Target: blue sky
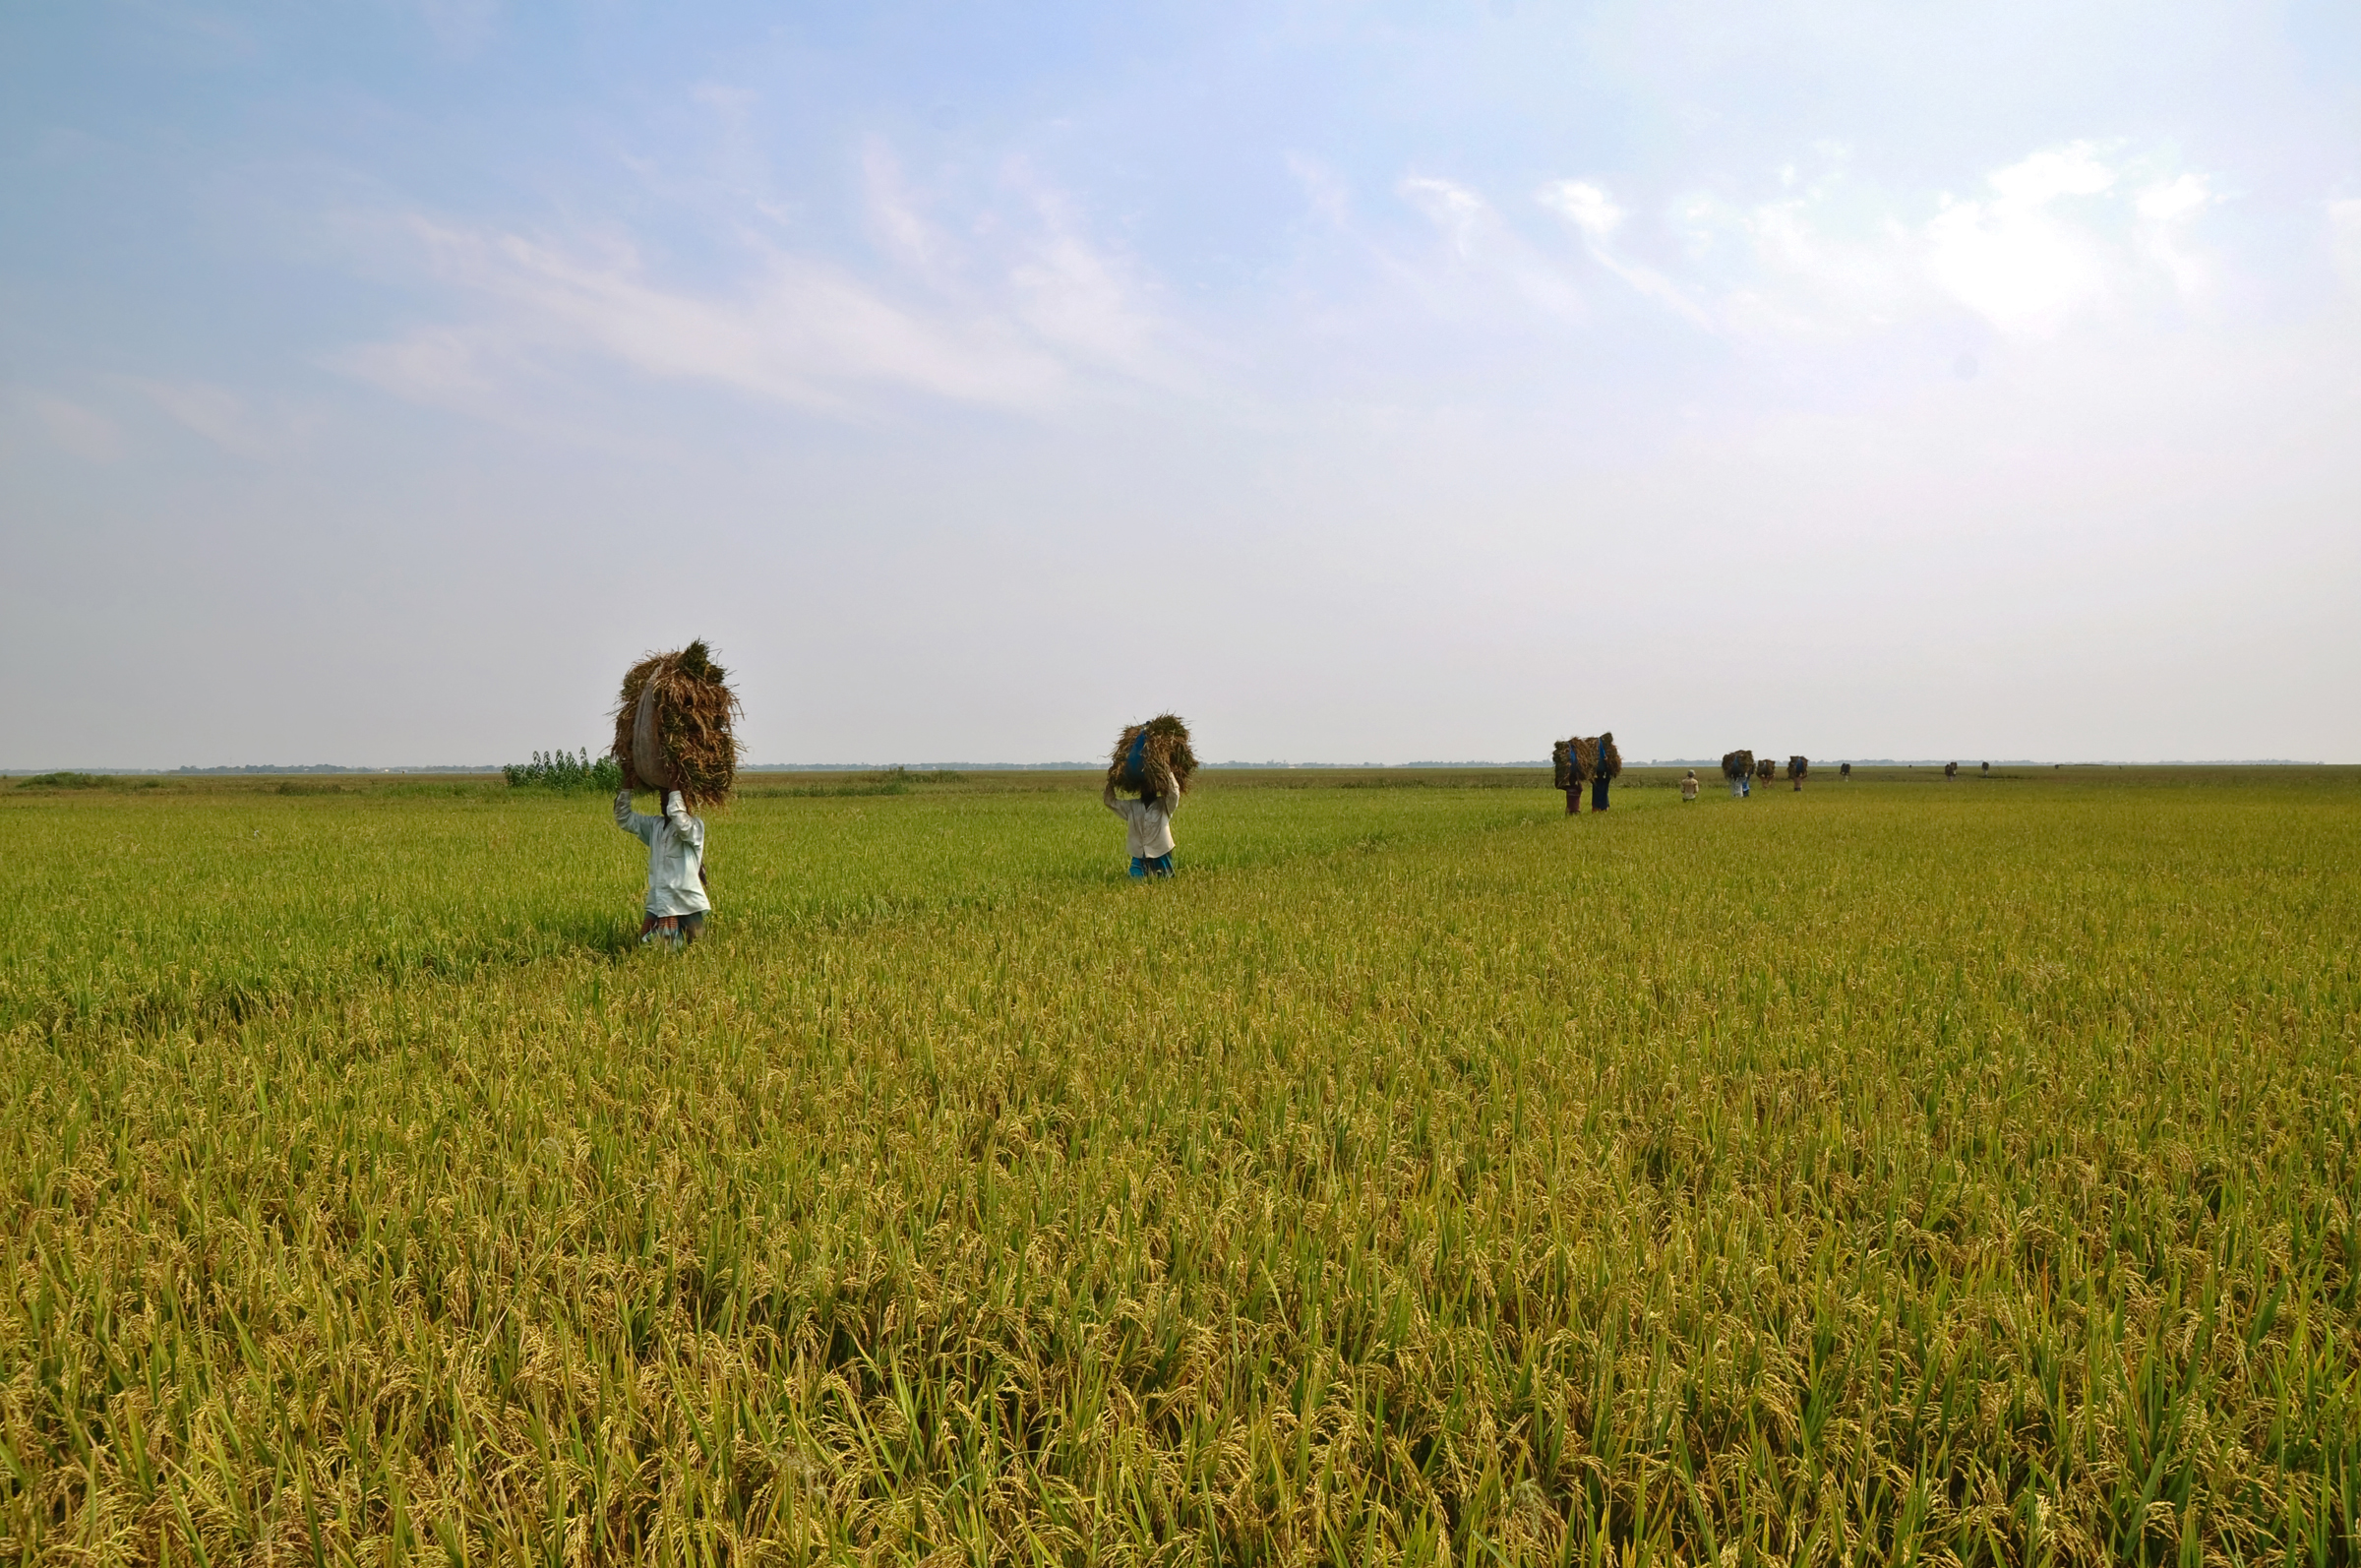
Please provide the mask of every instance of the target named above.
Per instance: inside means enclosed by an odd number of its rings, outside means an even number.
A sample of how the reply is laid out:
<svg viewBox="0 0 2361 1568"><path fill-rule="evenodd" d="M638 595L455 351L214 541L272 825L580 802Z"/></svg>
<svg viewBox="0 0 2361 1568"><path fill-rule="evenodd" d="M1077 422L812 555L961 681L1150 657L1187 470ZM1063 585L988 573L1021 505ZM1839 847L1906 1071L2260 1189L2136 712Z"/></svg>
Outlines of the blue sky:
<svg viewBox="0 0 2361 1568"><path fill-rule="evenodd" d="M1552 735L1611 727L1632 755L2361 756L2361 9L2346 5L697 6L353 0L330 6L21 5L0 22L0 649L15 677L0 766L482 762L597 741L619 673L640 651L705 635L741 678L751 756L767 761L1089 757L1129 718L1177 708L1213 757L1334 760L1539 756Z"/></svg>

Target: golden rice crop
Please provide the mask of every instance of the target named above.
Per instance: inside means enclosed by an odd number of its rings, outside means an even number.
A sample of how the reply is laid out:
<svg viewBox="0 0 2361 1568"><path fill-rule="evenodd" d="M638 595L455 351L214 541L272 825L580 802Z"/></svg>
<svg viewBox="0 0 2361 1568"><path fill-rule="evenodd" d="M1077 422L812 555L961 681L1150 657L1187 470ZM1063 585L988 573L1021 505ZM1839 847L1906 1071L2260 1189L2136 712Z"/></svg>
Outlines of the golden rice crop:
<svg viewBox="0 0 2361 1568"><path fill-rule="evenodd" d="M0 791L0 850L24 866L75 845L73 896L0 911L0 1553L23 1562L1186 1561L2351 1562L2361 1488L2361 834L2351 770L2041 775L1966 793L1868 768L1845 794L1677 808L1675 771L1629 770L1611 832L1551 814L1546 774L1199 774L1173 881L1132 885L1094 775L993 777L876 795L749 793L714 834L716 913L706 941L678 956L636 949L642 850L590 803L482 789Z"/></svg>

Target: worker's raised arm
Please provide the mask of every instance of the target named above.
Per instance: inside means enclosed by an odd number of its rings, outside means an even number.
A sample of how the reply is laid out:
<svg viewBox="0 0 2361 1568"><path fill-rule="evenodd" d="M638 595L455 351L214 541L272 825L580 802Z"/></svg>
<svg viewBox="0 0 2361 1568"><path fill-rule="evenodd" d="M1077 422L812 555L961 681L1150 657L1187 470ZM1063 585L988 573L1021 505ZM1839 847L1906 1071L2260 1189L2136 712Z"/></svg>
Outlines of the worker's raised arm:
<svg viewBox="0 0 2361 1568"><path fill-rule="evenodd" d="M636 813L632 809L632 793L627 789L618 791L614 801L614 814L617 826L644 841L649 841L656 819Z"/></svg>
<svg viewBox="0 0 2361 1568"><path fill-rule="evenodd" d="M678 791L668 791L662 796L665 820L684 837L695 838L697 825L695 818L688 813L682 794Z"/></svg>
<svg viewBox="0 0 2361 1568"><path fill-rule="evenodd" d="M1120 815L1126 815L1118 801L1115 784L1111 781L1104 786L1102 800L1106 809Z"/></svg>

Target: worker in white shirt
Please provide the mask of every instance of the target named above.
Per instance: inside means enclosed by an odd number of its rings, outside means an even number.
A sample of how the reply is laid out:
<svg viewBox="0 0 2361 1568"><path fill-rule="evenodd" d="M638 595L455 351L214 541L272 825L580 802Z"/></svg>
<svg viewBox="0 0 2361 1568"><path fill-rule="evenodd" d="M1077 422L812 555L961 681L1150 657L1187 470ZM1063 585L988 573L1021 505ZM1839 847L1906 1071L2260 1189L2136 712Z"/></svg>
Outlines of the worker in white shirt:
<svg viewBox="0 0 2361 1568"><path fill-rule="evenodd" d="M1694 768L1687 770L1680 784L1680 795L1684 803L1693 803L1699 798L1700 784Z"/></svg>
<svg viewBox="0 0 2361 1568"><path fill-rule="evenodd" d="M647 816L633 810L630 790L619 791L613 804L616 824L648 845L648 870L641 941L679 947L695 941L701 934L709 905L701 863L705 832L703 821L688 813L679 791L662 794L663 814Z"/></svg>
<svg viewBox="0 0 2361 1568"><path fill-rule="evenodd" d="M1171 816L1179 801L1150 794L1136 800L1119 797L1112 782L1103 791L1103 802L1108 809L1126 820L1131 878L1173 875L1175 842L1171 828Z"/></svg>

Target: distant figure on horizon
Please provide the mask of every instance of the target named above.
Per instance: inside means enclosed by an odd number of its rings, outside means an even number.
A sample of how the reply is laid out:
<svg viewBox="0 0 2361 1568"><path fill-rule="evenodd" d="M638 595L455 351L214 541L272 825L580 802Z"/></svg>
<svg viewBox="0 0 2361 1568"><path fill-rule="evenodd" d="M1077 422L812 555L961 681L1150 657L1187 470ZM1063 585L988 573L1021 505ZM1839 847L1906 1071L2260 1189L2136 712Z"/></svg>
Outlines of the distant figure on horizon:
<svg viewBox="0 0 2361 1568"><path fill-rule="evenodd" d="M1695 769L1691 767L1680 782L1681 799L1685 803L1695 803L1699 797L1700 785Z"/></svg>
<svg viewBox="0 0 2361 1568"><path fill-rule="evenodd" d="M1982 776L1989 777L1990 765L1988 761L1984 761L1980 765Z"/></svg>
<svg viewBox="0 0 2361 1568"><path fill-rule="evenodd" d="M1126 821L1129 874L1133 878L1168 877L1175 874L1173 858L1175 843L1171 827L1172 813L1180 802L1150 793L1137 800L1119 796L1112 781L1103 789L1103 805Z"/></svg>
<svg viewBox="0 0 2361 1568"><path fill-rule="evenodd" d="M701 935L709 905L701 862L705 833L703 821L689 813L678 790L661 793L662 815L644 815L634 811L630 789L620 790L613 801L616 824L648 845L648 872L640 939L643 944L659 944L678 949L695 942Z"/></svg>
<svg viewBox="0 0 2361 1568"><path fill-rule="evenodd" d="M1956 760L1947 762L1944 769L1944 775L1948 781L1956 778L1959 766Z"/></svg>
<svg viewBox="0 0 2361 1568"><path fill-rule="evenodd" d="M1840 780L1848 781L1850 776L1852 765L1849 761L1844 761L1840 767Z"/></svg>

